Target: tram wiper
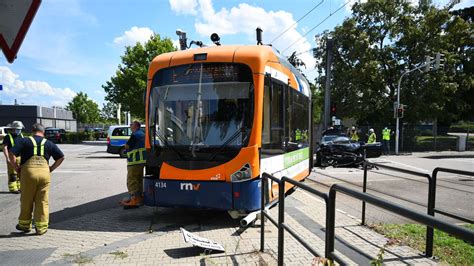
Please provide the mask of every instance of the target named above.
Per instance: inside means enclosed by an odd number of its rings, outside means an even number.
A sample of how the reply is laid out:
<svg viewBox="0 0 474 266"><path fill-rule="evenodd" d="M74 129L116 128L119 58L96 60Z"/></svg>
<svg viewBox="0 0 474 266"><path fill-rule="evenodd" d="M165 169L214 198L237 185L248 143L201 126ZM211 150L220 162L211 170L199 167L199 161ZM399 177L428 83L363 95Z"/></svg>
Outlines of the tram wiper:
<svg viewBox="0 0 474 266"><path fill-rule="evenodd" d="M249 129L245 127L241 127L230 137L221 145L217 151L213 153L209 160L210 161L212 161L226 146L233 141L240 135L246 133ZM242 143L246 140L247 136L247 134L245 134L245 140L243 137L242 142Z"/></svg>
<svg viewBox="0 0 474 266"><path fill-rule="evenodd" d="M155 111L154 130L154 139L158 138L167 148L173 151L182 159L184 159L184 156L174 147L168 143L166 139L162 134L157 128L158 114L158 107L156 107ZM154 145L156 145L155 142Z"/></svg>

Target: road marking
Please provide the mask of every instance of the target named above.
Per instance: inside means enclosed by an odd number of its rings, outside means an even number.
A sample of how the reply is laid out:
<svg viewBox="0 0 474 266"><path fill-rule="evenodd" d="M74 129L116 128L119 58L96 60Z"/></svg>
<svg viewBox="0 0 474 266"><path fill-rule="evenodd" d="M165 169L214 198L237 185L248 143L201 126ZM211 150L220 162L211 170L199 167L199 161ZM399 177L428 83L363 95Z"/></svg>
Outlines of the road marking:
<svg viewBox="0 0 474 266"><path fill-rule="evenodd" d="M57 170L52 173L79 173L77 174L82 173L80 174L86 173L90 173L93 171L85 170Z"/></svg>
<svg viewBox="0 0 474 266"><path fill-rule="evenodd" d="M373 161L377 163L380 162L382 160L386 162L388 162L400 165L414 169L425 172L429 172L428 170L416 167L415 167L411 165L406 164L394 161L385 159L380 159L376 161Z"/></svg>

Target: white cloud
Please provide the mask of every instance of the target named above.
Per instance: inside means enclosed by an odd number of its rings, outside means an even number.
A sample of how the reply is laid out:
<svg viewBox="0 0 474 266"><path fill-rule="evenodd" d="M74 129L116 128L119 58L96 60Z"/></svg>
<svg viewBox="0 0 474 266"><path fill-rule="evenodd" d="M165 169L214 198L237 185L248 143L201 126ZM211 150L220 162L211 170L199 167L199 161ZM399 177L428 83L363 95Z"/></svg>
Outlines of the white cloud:
<svg viewBox="0 0 474 266"><path fill-rule="evenodd" d="M172 10L177 13L180 14L185 14L196 15L197 13L197 9L196 11L197 5L197 1L195 0L169 0L170 5Z"/></svg>
<svg viewBox="0 0 474 266"><path fill-rule="evenodd" d="M15 73L9 68L4 66L0 66L0 82L3 86L3 90L2 94L5 93L1 98L4 105L9 99L13 104L13 99L17 99L21 103L34 105L51 106L65 106L76 94L71 88L54 88L46 82L42 81L21 80L19 75Z"/></svg>
<svg viewBox="0 0 474 266"><path fill-rule="evenodd" d="M115 44L124 45L134 45L138 42L142 43L142 44L149 40L152 35L153 35L153 31L150 28L146 27L138 27L134 26L129 30L125 31L125 33L121 36L115 38L114 41Z"/></svg>

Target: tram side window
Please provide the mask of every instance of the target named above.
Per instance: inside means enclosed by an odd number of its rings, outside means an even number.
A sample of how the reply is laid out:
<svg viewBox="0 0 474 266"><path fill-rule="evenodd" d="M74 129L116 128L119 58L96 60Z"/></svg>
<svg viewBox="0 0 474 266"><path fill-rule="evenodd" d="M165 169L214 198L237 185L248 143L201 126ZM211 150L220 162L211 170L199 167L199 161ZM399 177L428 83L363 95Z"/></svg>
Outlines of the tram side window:
<svg viewBox="0 0 474 266"><path fill-rule="evenodd" d="M303 148L308 146L309 141L308 114L309 103L307 97L301 93L293 89L293 104L292 113L293 119L292 117L291 132L291 139L299 146L296 148Z"/></svg>
<svg viewBox="0 0 474 266"><path fill-rule="evenodd" d="M262 146L263 152L266 153L276 154L284 152L283 147L284 130L283 123L283 111L285 110L283 107L283 93L284 85L277 83L273 83L271 87L265 85L264 96L264 106L263 123Z"/></svg>

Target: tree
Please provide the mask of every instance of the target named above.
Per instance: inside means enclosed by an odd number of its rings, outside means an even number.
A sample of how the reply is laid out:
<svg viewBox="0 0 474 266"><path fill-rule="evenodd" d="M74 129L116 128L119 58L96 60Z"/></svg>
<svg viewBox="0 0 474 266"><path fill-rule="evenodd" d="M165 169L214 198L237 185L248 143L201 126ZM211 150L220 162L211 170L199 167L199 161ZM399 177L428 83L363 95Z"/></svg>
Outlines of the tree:
<svg viewBox="0 0 474 266"><path fill-rule="evenodd" d="M115 104L111 102L105 102L101 110L100 115L101 119L105 122L113 122L111 121L117 122L117 108L118 108L117 104Z"/></svg>
<svg viewBox="0 0 474 266"><path fill-rule="evenodd" d="M145 117L145 108L143 100L143 96L147 85L147 73L150 62L158 55L168 52L175 51L172 41L169 38L161 39L158 34L155 34L143 45L137 42L133 47L127 46L124 54L121 58L121 62L114 76L102 86L107 94L105 99L114 104L120 103L123 111L130 111L133 116L143 118Z"/></svg>
<svg viewBox="0 0 474 266"><path fill-rule="evenodd" d="M406 70L422 64L427 56L433 56L438 52L444 53L446 60L444 68L426 73L414 73L404 77L401 88L401 103L408 106L404 121L413 122L436 120L446 124L459 119L472 119L473 110L472 99L473 87L472 62L472 24L458 15L449 12L454 2L439 10L427 0L420 0L419 5L413 6L410 1L398 0L370 0L365 3L353 5L353 15L344 20L343 24L321 34L316 56L321 59L317 64L319 74L316 80L318 88L324 86L325 80L324 70L326 65L325 44L328 38L333 38L335 46L331 85L332 94L331 101L339 103L338 112L344 116L356 118L359 123L386 123L393 120L393 104L396 99L397 84L400 77Z"/></svg>
<svg viewBox="0 0 474 266"><path fill-rule="evenodd" d="M66 109L72 112L74 117L78 122L83 123L95 123L99 121L99 108L97 103L95 103L92 99L88 98L88 94L80 92L67 104Z"/></svg>

